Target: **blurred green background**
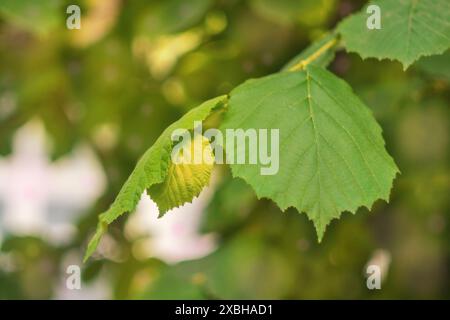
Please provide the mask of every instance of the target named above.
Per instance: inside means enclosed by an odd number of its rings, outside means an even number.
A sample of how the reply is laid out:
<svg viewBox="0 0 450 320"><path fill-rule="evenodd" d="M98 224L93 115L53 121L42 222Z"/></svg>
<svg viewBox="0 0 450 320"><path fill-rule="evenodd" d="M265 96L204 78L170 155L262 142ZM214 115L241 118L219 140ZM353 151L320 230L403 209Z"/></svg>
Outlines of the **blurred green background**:
<svg viewBox="0 0 450 320"><path fill-rule="evenodd" d="M211 187L193 204L174 211L159 220L153 204L147 198L135 214L120 219L111 226L96 255L83 265L81 261L87 243L94 230L98 214L107 209L140 156L155 140L165 127L204 100L226 93L245 80L277 72L293 57L350 13L360 9L366 2L345 0L168 0L164 1L102 0L69 1L63 0L0 0L0 299L61 299L72 298L169 299L244 298L305 299L450 298L449 153L450 53L422 59L404 73L399 62L360 59L357 55L339 51L329 69L348 82L372 110L382 127L388 150L395 159L402 173L395 181L390 203L376 202L371 212L360 209L356 215L345 213L330 225L322 243L318 244L313 226L305 215L292 210L282 213L270 200L257 201L252 190L242 180L231 180L226 166L217 167ZM382 290L367 290L365 266L373 263L381 267L383 277ZM70 290L65 287L66 269L72 263L82 267L82 290ZM66 29L66 7L75 3L81 7L81 30Z"/></svg>

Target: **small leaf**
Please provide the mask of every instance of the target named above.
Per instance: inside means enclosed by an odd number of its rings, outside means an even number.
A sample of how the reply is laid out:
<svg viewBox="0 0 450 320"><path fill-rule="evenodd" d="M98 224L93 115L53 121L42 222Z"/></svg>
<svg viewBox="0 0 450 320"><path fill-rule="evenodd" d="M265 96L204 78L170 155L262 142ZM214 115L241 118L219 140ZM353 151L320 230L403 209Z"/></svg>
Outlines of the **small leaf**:
<svg viewBox="0 0 450 320"><path fill-rule="evenodd" d="M292 206L305 213L314 223L320 241L328 223L345 211L355 212L361 205L370 208L376 199L388 199L393 180L398 170L394 162L385 149L381 130L368 109L354 94L348 85L328 71L309 64L304 71L286 72L246 82L232 91L222 129L279 129L279 171L274 175L260 175L260 165L244 164L231 164L233 177L241 177L251 185L259 198L264 197L274 200L283 211Z"/></svg>
<svg viewBox="0 0 450 320"><path fill-rule="evenodd" d="M186 141L186 149L191 152L183 152L182 148L176 156L177 158L174 164L171 160L170 162L167 176L163 183L151 186L148 190L150 197L157 203L159 210L159 217L161 217L169 210L191 201L195 197L199 195L202 190L209 182L211 173L213 168L214 160L213 152L208 139L198 134L194 139ZM197 157L202 161L199 163L194 163L193 160Z"/></svg>
<svg viewBox="0 0 450 320"><path fill-rule="evenodd" d="M101 237L107 231L107 226L124 213L133 211L138 203L143 192L156 184L164 183L169 171L172 146L171 134L176 129L184 129L189 130L193 129L194 121L202 121L206 119L214 109L221 107L226 100L226 96L221 96L207 101L190 111L180 119L168 127L161 135L151 148L146 151L125 183L110 208L99 216L99 222L96 232L88 246L84 260L87 260L91 254L95 251Z"/></svg>
<svg viewBox="0 0 450 320"><path fill-rule="evenodd" d="M422 56L440 54L450 47L450 23L448 17L450 10L450 2L446 0L404 0L400 1L384 0L370 2L380 7L381 13L381 29L367 29L366 20L370 15L364 10L344 20L338 27L338 31L342 36L343 42L348 51L356 52L363 58L372 57L382 59L386 58L400 61L406 69L415 61Z"/></svg>

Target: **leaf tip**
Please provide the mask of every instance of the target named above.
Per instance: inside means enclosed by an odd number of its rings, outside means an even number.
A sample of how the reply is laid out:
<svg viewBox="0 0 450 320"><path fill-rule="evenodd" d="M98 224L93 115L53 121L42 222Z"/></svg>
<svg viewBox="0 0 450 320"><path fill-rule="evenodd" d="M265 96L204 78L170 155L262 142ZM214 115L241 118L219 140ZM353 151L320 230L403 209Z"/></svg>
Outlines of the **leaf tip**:
<svg viewBox="0 0 450 320"><path fill-rule="evenodd" d="M316 231L317 239L318 243L320 244L322 241L329 221L324 224L320 220L310 219L312 220Z"/></svg>
<svg viewBox="0 0 450 320"><path fill-rule="evenodd" d="M95 251L96 250L101 239L101 238L106 231L108 226L106 222L100 221L99 222L96 231L94 235L90 241L87 247L86 252L83 259L83 263L87 263L86 262Z"/></svg>

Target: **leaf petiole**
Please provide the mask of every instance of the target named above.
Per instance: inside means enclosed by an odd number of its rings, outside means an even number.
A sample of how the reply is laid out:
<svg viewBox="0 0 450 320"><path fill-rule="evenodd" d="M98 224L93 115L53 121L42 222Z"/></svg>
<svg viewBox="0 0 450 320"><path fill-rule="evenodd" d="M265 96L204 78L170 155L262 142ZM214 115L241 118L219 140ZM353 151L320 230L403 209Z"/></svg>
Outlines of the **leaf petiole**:
<svg viewBox="0 0 450 320"><path fill-rule="evenodd" d="M333 38L328 41L317 50L306 58L300 61L289 69L289 71L295 71L302 70L309 64L320 57L320 56L328 50L335 46L338 42L338 36L336 33Z"/></svg>

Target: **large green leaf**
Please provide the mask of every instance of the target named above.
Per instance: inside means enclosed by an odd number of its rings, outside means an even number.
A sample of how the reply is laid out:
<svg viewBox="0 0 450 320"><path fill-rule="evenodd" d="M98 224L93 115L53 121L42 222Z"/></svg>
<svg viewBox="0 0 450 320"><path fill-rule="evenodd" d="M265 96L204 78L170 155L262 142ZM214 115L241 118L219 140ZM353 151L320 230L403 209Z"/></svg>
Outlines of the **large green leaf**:
<svg viewBox="0 0 450 320"><path fill-rule="evenodd" d="M165 130L154 144L142 157L120 191L117 197L109 209L100 215L96 233L89 244L85 257L85 261L95 250L101 237L107 229L107 226L124 213L133 211L138 203L143 192L153 186L159 184L164 184L168 174L171 163L171 158L172 143L171 136L174 130L179 129L185 129L189 130L193 129L194 121L202 121L206 119L213 109L222 106L227 96L221 96L207 101L190 111L180 119L171 125ZM199 180L194 179L185 181L184 188L189 188L192 183L198 184ZM170 208L171 204L163 203L164 209ZM191 192L184 193L194 196L197 195ZM183 196L183 200L190 201L186 196ZM160 199L165 202L164 196L156 199ZM181 204L177 202L171 206L175 206ZM175 191L184 192L181 188Z"/></svg>
<svg viewBox="0 0 450 320"><path fill-rule="evenodd" d="M355 212L358 207L363 206L370 208L374 201L378 199L388 200L393 180L398 170L394 162L386 151L380 128L368 109L354 94L348 85L328 71L309 64L304 71L286 72L248 81L231 92L228 111L221 129L243 129L258 128L279 129L279 172L274 175L260 175L260 165L244 164L231 164L233 176L243 178L253 187L258 197L265 197L274 200L283 211L292 206L305 213L314 223L320 241L328 223L334 218L338 218L343 211Z"/></svg>
<svg viewBox="0 0 450 320"><path fill-rule="evenodd" d="M405 69L420 57L443 53L450 45L450 22L448 18L450 10L450 2L446 0L403 0L399 1L385 0L379 0L371 3L379 6L381 11L381 29L368 29L365 22L370 15L364 10L346 19L339 25L338 30L341 34L345 47L352 52L356 52L364 58L371 57L382 59L386 58L400 61Z"/></svg>

